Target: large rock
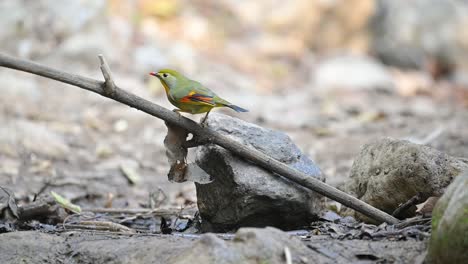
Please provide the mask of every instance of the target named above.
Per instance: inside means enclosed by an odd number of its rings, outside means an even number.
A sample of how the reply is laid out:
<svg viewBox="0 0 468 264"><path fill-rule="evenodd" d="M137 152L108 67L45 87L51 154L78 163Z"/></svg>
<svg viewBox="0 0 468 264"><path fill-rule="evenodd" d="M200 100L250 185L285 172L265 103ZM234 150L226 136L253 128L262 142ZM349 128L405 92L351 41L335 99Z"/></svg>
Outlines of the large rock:
<svg viewBox="0 0 468 264"><path fill-rule="evenodd" d="M445 187L467 166L462 161L429 147L412 143L408 141L385 138L365 145L355 160L351 169L350 180L346 187L347 192L368 203L388 213L392 213L400 204L404 203L419 193L424 200L432 196L439 196L443 194ZM372 222L371 220L360 214L355 214L358 219ZM406 216L414 215L416 209L415 206L408 211Z"/></svg>
<svg viewBox="0 0 468 264"><path fill-rule="evenodd" d="M307 259L306 257L310 251L299 239L292 237L286 233L274 228L268 227L264 229L252 228L243 228L238 231L232 241L226 241L211 234L206 234L189 249L173 259L170 263L179 264L204 263L223 263L227 264L244 263L286 263L285 254L285 248L289 248L291 255L291 259L293 263L300 263L301 259ZM326 263L328 257L317 254L314 263Z"/></svg>
<svg viewBox="0 0 468 264"><path fill-rule="evenodd" d="M429 244L428 259L430 263L468 263L468 171L465 171L462 175L458 176L448 188L446 192L437 203L434 209L432 219L432 232L431 239Z"/></svg>
<svg viewBox="0 0 468 264"><path fill-rule="evenodd" d="M315 220L322 207L320 195L300 187L284 178L273 174L247 161L216 145L208 145L199 148L196 163L213 178L213 182L206 184L196 184L198 206L205 231L227 231L243 226L253 226L258 227L273 226L285 229L299 228ZM217 114L211 114L207 125L212 129L251 148L256 149L317 179L324 181L324 177L318 167L298 149L287 135L283 133L263 128L228 116Z"/></svg>

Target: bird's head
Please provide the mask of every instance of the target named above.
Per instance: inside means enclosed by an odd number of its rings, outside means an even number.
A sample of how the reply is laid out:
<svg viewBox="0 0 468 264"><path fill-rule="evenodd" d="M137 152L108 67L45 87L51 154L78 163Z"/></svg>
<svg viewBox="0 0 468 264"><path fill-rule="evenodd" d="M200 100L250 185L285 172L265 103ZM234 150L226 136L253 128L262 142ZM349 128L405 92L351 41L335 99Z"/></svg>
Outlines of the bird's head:
<svg viewBox="0 0 468 264"><path fill-rule="evenodd" d="M165 87L167 89L171 89L177 86L178 81L180 81L184 78L185 78L183 75L176 71L171 69L163 69L156 72L151 72L150 75L157 77Z"/></svg>

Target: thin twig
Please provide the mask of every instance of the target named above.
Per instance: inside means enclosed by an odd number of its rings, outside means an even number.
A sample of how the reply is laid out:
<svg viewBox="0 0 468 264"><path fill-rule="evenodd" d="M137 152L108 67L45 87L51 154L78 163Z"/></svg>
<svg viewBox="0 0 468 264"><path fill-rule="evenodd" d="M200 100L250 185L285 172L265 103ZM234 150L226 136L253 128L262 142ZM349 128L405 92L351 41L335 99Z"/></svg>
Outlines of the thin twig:
<svg viewBox="0 0 468 264"><path fill-rule="evenodd" d="M110 94L105 91L106 84L96 80L61 71L29 61L23 60L0 54L0 66L27 72L73 85L99 94L140 110L158 118L162 119L169 123L183 128L200 138L206 138L207 143L214 143L230 151L235 154L248 160L267 170L274 172L273 177L280 175L299 185L325 196L378 221L394 224L398 222L398 219L370 205L327 184L315 178L270 157L259 151L220 134L208 128L203 127L191 120L149 101L116 87L113 93Z"/></svg>
<svg viewBox="0 0 468 264"><path fill-rule="evenodd" d="M415 218L410 218L403 221L395 225L395 227L400 229L403 228L414 225L419 225L430 224L432 219L429 216L428 218L414 217Z"/></svg>
<svg viewBox="0 0 468 264"><path fill-rule="evenodd" d="M180 208L175 208L161 209L163 208L155 209L143 209L121 208L83 208L82 211L85 212L101 213L118 214L151 214L157 216L176 216L180 214Z"/></svg>
<svg viewBox="0 0 468 264"><path fill-rule="evenodd" d="M110 97L114 96L116 88L115 82L114 82L110 68L107 62L102 54L99 54L98 57L100 61L101 65L100 66L101 71L105 80L105 84L104 91L106 95Z"/></svg>
<svg viewBox="0 0 468 264"><path fill-rule="evenodd" d="M51 186L51 183L48 179L39 190L38 192L34 194L34 198L33 201L36 201L37 197L41 195L47 188Z"/></svg>
<svg viewBox="0 0 468 264"><path fill-rule="evenodd" d="M386 237L386 238L390 237L403 236L408 236L411 231L413 231L419 235L424 237L428 237L430 235L427 231L430 227L426 225L412 225L414 226L410 226L400 229L396 230L382 231L376 232L369 235L373 238Z"/></svg>
<svg viewBox="0 0 468 264"><path fill-rule="evenodd" d="M80 234L104 235L116 235L120 236L139 237L161 237L162 235L158 233L151 233L138 230L134 230L138 232L136 233L120 232L115 232L109 233L109 231L105 230L90 229L90 228L83 225L69 224L66 229L63 229L57 230L57 232L70 233L76 232Z"/></svg>
<svg viewBox="0 0 468 264"><path fill-rule="evenodd" d="M73 228L78 229L98 230L102 231L104 230L112 232L114 232L135 233L135 230L132 229L120 224L108 221L81 221L76 224L65 224L63 225L65 229Z"/></svg>

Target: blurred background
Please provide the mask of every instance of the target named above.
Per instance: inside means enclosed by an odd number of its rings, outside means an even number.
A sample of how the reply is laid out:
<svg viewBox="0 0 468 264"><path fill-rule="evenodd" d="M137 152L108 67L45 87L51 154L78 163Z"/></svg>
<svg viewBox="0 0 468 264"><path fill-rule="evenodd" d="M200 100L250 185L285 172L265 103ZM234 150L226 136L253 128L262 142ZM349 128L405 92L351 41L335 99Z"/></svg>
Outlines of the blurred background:
<svg viewBox="0 0 468 264"><path fill-rule="evenodd" d="M171 109L159 81L147 73L163 68L173 68L204 84L231 102L251 110L246 114L238 114L228 110L216 110L265 127L284 131L321 167L331 185L340 186L346 179L353 160L362 145L374 139L387 136L407 139L432 146L456 156L468 157L468 2L463 0L270 0L247 1L225 0L214 1L198 0L0 0L0 52L39 62L55 68L102 80L97 55L103 53L109 62L118 86ZM19 198L27 200L42 189L56 189L78 203L89 203L101 206L110 202L117 206L145 206L149 194L161 189L167 196L158 198L162 204L189 205L196 201L193 184L170 184L166 177L168 167L162 142L167 130L162 121L94 94L43 78L0 68L0 182L13 189ZM127 170L133 171L141 180L132 184L122 175Z"/></svg>

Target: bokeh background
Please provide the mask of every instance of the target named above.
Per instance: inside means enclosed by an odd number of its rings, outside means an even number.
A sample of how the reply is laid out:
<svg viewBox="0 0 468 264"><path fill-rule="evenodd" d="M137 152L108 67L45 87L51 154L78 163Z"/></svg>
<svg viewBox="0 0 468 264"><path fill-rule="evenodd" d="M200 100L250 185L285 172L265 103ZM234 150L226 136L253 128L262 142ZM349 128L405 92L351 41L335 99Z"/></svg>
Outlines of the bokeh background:
<svg viewBox="0 0 468 264"><path fill-rule="evenodd" d="M463 0L262 0L256 1L160 0L1 0L0 5L0 52L36 61L52 67L102 80L97 55L103 53L109 62L118 86L171 109L159 81L147 74L161 68L174 68L201 82L228 100L251 111L246 114L238 114L228 110L216 110L266 127L284 131L323 169L329 183L338 187L346 181L352 161L362 145L374 139L387 136L407 139L432 146L456 156L468 156L468 2ZM190 205L196 201L193 183L168 183L166 175L168 169L162 141L167 131L162 121L86 91L39 77L6 69L0 69L0 183L13 189L19 198L26 201L41 190L56 190L80 204L124 206L146 206L148 194L165 192L166 196L157 194L162 205ZM133 171L141 178L137 184L129 184L122 173L125 168Z"/></svg>

